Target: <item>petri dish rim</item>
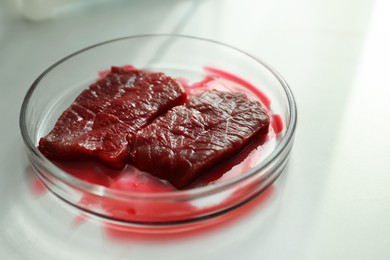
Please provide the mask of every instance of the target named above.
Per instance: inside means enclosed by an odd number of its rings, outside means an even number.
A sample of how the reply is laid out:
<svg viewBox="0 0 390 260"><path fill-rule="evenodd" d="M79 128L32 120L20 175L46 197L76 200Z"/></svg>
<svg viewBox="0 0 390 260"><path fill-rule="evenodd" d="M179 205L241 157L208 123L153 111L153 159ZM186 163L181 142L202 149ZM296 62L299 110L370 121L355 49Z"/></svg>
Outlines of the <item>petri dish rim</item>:
<svg viewBox="0 0 390 260"><path fill-rule="evenodd" d="M186 35L172 34L144 34L117 38L95 44L82 49L71 54L63 58L56 62L39 75L28 90L24 98L21 108L19 120L19 124L23 140L27 147L28 152L54 177L58 180L73 187L90 193L96 195L119 199L137 199L161 201L180 200L193 199L199 197L203 197L229 188L248 179L264 169L265 169L279 157L293 139L295 132L297 121L297 110L295 100L292 92L288 84L278 72L272 67L262 60L238 48L215 40ZM32 141L27 129L26 118L26 112L31 98L35 90L39 85L40 81L56 67L62 63L81 53L97 47L115 42L142 38L179 38L206 42L236 51L255 61L265 68L278 80L282 87L287 98L289 111L288 126L284 135L278 144L268 157L258 165L249 171L241 175L224 182L202 187L192 189L169 192L161 192L155 193L122 191L109 188L99 185L86 182L74 177L55 166L52 162L42 155Z"/></svg>

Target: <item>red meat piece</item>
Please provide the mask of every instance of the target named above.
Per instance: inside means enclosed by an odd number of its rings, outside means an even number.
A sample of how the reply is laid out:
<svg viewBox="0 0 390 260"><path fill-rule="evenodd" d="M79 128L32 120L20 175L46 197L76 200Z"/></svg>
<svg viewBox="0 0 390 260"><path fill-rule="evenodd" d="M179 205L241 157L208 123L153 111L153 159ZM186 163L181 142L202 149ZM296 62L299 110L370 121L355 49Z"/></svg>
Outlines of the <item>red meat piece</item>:
<svg viewBox="0 0 390 260"><path fill-rule="evenodd" d="M38 148L47 158L58 160L75 160L96 158L108 166L119 169L124 167L128 157L127 142L126 138L127 134L132 133L146 126L157 116L176 106L185 102L186 96L184 89L177 81L161 73L155 73L134 69L113 67L107 75L82 92L68 109L64 111L56 123L52 131L46 136L40 139Z"/></svg>
<svg viewBox="0 0 390 260"><path fill-rule="evenodd" d="M193 97L184 105L173 108L165 115L157 119L151 124L136 133L128 136L130 157L135 166L160 178L165 179L178 188L182 188L191 182L206 170L241 150L253 137L267 134L270 121L268 114L259 102L250 100L243 94L217 91L213 90L203 92Z"/></svg>

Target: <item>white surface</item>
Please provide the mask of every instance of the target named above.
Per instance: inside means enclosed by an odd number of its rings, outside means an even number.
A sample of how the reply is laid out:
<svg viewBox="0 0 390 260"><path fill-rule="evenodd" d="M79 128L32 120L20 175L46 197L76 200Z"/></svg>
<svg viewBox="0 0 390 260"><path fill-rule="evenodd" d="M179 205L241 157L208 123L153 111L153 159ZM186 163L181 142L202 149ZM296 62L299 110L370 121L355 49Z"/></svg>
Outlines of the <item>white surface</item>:
<svg viewBox="0 0 390 260"><path fill-rule="evenodd" d="M240 259L390 259L390 134L390 89L388 80L390 55L390 2L386 0L361 0L357 1L337 0L258 1L212 0L134 0L105 3L63 13L51 19L31 23L13 12L7 2L0 2L0 176L0 259ZM116 37L146 33L180 33L215 39L238 47L262 58L275 67L289 83L297 99L299 116L298 132L288 171L272 200L224 229L207 234L174 241L131 241L116 243L100 239L101 233L93 223L87 223L75 230L66 230L73 213L49 196L31 200L26 191L26 169L28 165L18 127L18 115L23 96L34 79L47 67L67 54L94 43ZM53 211L62 212L64 217L42 223L41 219L49 219Z"/></svg>

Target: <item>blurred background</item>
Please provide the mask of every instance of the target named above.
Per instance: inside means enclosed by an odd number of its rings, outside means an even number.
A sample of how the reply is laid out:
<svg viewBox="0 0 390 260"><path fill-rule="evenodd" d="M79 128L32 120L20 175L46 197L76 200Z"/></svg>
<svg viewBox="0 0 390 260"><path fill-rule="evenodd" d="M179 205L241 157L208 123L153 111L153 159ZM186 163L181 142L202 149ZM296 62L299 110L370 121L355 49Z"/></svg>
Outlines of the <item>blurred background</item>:
<svg viewBox="0 0 390 260"><path fill-rule="evenodd" d="M388 80L390 65L390 0L272 0L110 0L1 0L0 5L0 250L0 259L156 259L239 259L390 259L390 169L388 161L390 157L390 86ZM253 206L242 216L221 228L209 232L177 238L150 238L129 236L124 239L109 239L110 233L104 232L97 223L89 222L70 228L76 213L51 196L28 192L29 187L34 186L18 127L18 117L23 97L32 83L42 71L66 55L93 44L122 36L156 33L170 33L190 35L212 39L232 45L261 58L278 70L288 82L297 100L299 120L294 150L286 174L277 182L271 195Z"/></svg>

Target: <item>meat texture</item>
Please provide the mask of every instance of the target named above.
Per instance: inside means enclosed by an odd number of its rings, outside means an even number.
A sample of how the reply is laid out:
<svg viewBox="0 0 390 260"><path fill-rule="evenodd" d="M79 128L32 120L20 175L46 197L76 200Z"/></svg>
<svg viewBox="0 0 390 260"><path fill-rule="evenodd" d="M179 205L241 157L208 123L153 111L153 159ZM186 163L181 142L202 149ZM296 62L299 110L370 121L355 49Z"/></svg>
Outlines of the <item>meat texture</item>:
<svg viewBox="0 0 390 260"><path fill-rule="evenodd" d="M176 187L180 189L189 184L206 170L240 151L253 137L267 134L270 121L268 114L259 102L250 100L243 94L212 90L203 92L190 98L185 105L175 107L146 127L136 133L128 135L130 159L135 166L160 178L167 180Z"/></svg>
<svg viewBox="0 0 390 260"><path fill-rule="evenodd" d="M38 148L47 158L61 160L75 160L96 158L108 166L119 169L125 166L128 157L128 153L126 136L139 130L147 125L157 116L176 106L185 102L186 96L184 89L177 81L161 73L155 73L122 67L113 67L109 73L80 94L67 110L65 110L56 123L52 131L46 136L40 139Z"/></svg>

